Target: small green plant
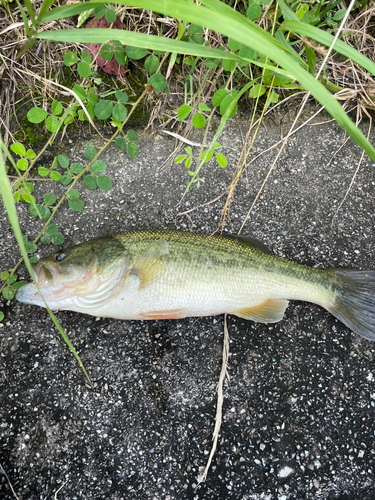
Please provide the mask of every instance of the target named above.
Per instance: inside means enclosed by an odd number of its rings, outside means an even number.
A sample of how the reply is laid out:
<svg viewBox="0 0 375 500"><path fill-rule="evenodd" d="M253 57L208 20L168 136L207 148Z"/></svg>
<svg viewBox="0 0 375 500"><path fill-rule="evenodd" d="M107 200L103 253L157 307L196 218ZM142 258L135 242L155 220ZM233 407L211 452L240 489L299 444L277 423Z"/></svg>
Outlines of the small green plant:
<svg viewBox="0 0 375 500"><path fill-rule="evenodd" d="M14 199L12 195L12 191L3 160L3 154L0 154L0 189L3 201L8 214L9 220L11 225L24 260L31 277L33 277L33 272L31 264L37 260L34 258L29 259L28 254L35 253L36 249L35 241L30 243L27 238L22 235L15 208ZM1 273L0 278L4 282L1 288L1 292L5 298L9 297L9 299L14 298L16 290L25 283L23 282L16 282L17 277L14 273L21 261L9 272L5 271ZM46 304L47 310L52 320L62 336L64 340L76 359L91 386L93 386L88 375L73 345L57 320L53 313ZM13 162L10 154L0 137L0 151L3 153ZM0 316L0 320L3 320L4 316L3 311Z"/></svg>
<svg viewBox="0 0 375 500"><path fill-rule="evenodd" d="M98 188L104 191L109 191L112 187L112 180L107 176L102 174L106 168L105 163L101 160L96 160L89 166L90 173L84 177L84 181L83 182L86 188L90 190L94 190ZM91 160L95 158L97 154L96 150L94 146L87 146L84 153L86 159Z"/></svg>
<svg viewBox="0 0 375 500"><path fill-rule="evenodd" d="M203 103L199 103L198 106L199 111L195 112L192 118L192 122L195 128L199 129L200 128L204 128L206 125L206 120L205 113L211 111L207 105ZM179 121L185 120L190 114L193 109L191 105L184 104L179 107L177 114Z"/></svg>
<svg viewBox="0 0 375 500"><path fill-rule="evenodd" d="M105 5L101 5L93 10L97 19L104 17L108 23L114 23L116 20L116 13L114 9L110 8Z"/></svg>
<svg viewBox="0 0 375 500"><path fill-rule="evenodd" d="M17 282L17 275L13 274L8 274L10 273L6 271L1 273L1 280L5 282L5 286L2 290L2 294L5 299L8 300L12 300L14 297L17 290L22 286L28 282L24 281L21 281ZM34 252L30 252L28 253L32 253Z"/></svg>
<svg viewBox="0 0 375 500"><path fill-rule="evenodd" d="M51 207L55 201L56 200L52 201L52 196L54 199L54 195L48 194L47 193L44 197L44 203L42 204L36 203L35 206L31 205L28 206L28 213L33 217L39 217L43 220L48 220L51 215Z"/></svg>
<svg viewBox="0 0 375 500"><path fill-rule="evenodd" d="M76 98L70 103L55 100L51 103L50 112L36 105L27 112L27 119L34 124L39 124L43 122L47 130L53 134L57 133L63 126L67 126L73 123L76 118L80 121L96 120L110 120L112 125L118 128L122 128L122 124L128 116L128 107L132 105L126 92L119 90L113 90L103 93L98 93L97 87L102 81L93 69L94 62L88 51L84 50L78 54L69 50L64 56L64 66L77 70L78 76L83 79L81 84L76 83L72 85L72 92ZM30 154L31 150L25 151L23 145L18 143L18 149L13 145L12 150L18 154L26 157L19 160L19 166L21 170L27 170L28 164L26 156ZM158 74L153 74L149 80L155 91L161 91L166 85L165 78ZM145 66L151 72L156 70L160 62L153 54L146 59ZM134 158L139 150L133 145L124 149ZM125 47L136 58L136 53L131 51L131 47ZM105 54L109 57L108 44L107 49L103 49Z"/></svg>
<svg viewBox="0 0 375 500"><path fill-rule="evenodd" d="M43 233L40 239L41 243L45 245L51 243L55 245L61 245L63 244L65 240L63 235L59 232L58 227L56 224L49 224L43 231Z"/></svg>
<svg viewBox="0 0 375 500"><path fill-rule="evenodd" d="M204 149L199 156L193 156L192 150L190 146L186 147L185 150L186 154L178 155L174 160L177 165L184 162L188 173L192 178L196 173L190 169L194 161L199 165L201 163L208 163L212 159L214 152L218 165L222 168L226 168L227 164L227 158L222 154L216 151L222 147L219 142L215 142L212 149L208 148ZM205 181L198 176L194 180L198 188L201 182Z"/></svg>
<svg viewBox="0 0 375 500"><path fill-rule="evenodd" d="M138 140L138 135L133 129L129 129L126 134L122 133L121 137L117 137L115 141L115 145L118 149L122 151L126 151L129 158L134 158L138 155L139 149L136 143Z"/></svg>
<svg viewBox="0 0 375 500"><path fill-rule="evenodd" d="M29 160L33 160L36 156L35 152L31 149L26 150L26 149L22 143L16 142L11 145L10 148L14 153L22 157L17 161L16 165L18 169L22 171L26 171L29 165Z"/></svg>
<svg viewBox="0 0 375 500"><path fill-rule="evenodd" d="M108 120L117 128L121 128L128 115L129 97L127 93L121 90L111 91L98 95L95 84L100 83L91 69L92 60L87 52L83 51L81 55L83 59L77 66L78 75L85 78L92 76L92 80L88 79L82 85L74 84L72 89L81 101L85 109L82 108L81 103L76 100L69 104L53 101L51 107L51 114L37 106L30 109L27 114L28 121L35 124L44 122L48 131L55 134L59 131L62 125L71 125L76 117L81 121L88 121L89 119ZM135 158L138 154L138 148L136 144L139 136L132 130L128 130L127 134L122 133L123 137L117 138L116 146L127 153L130 158ZM27 170L29 163L27 158L35 158L35 154L31 149L26 152L22 143L16 143L10 147L14 152L22 157L17 163L21 171ZM59 181L65 185L69 184L73 178L67 171L64 176L54 171L55 165L50 168L40 167L37 172L43 177L50 176L52 180ZM71 51L64 55L64 62L66 66L72 66L78 62L78 56ZM156 74L148 80L158 89L159 83L164 89L165 83L160 82L160 75ZM77 163L70 168L72 174L79 174L82 170ZM108 190L109 183L100 178L98 186L102 185ZM67 168L66 160L59 164L63 168ZM94 174L99 174L98 167L94 167ZM92 181L89 189L94 189Z"/></svg>
<svg viewBox="0 0 375 500"><path fill-rule="evenodd" d="M81 163L77 162L70 163L69 158L61 154L57 155L50 166L39 166L37 169L38 173L41 178L48 178L52 181L57 182L68 188L63 198L67 200L69 208L74 211L82 211L84 207L84 202L80 197L79 191L69 186L77 182L82 175L86 172L83 183L86 188L91 190L99 188L104 191L109 191L112 187L112 181L109 176L105 175L106 165L102 160L95 159L97 155L97 151L94 146L90 145L85 148L84 155L86 159L91 163L85 168ZM32 194L36 180L32 182L21 178L14 183L13 190L13 198L14 202L24 201L28 203L28 213L33 217L38 217L44 220L49 220L54 214L61 202L56 203L56 196L52 193L46 193L43 197L43 203L37 203L35 198ZM51 241L56 244L63 244L63 236L55 230L56 226L54 224L47 232L42 239L43 243ZM126 144L130 156L134 157L138 152L137 146L128 137ZM15 143L11 149L19 154L24 154L25 148L19 143ZM138 137L134 131L128 131L128 135L135 141Z"/></svg>
<svg viewBox="0 0 375 500"><path fill-rule="evenodd" d="M34 107L29 110L27 114L27 117L30 122L34 124L38 124L44 121L47 130L52 133L56 133L62 125L58 118L62 114L63 110L62 104L58 101L54 100L51 105L51 112L49 113L44 109L38 107Z"/></svg>
<svg viewBox="0 0 375 500"><path fill-rule="evenodd" d="M78 75L82 78L95 77L96 75L92 70L92 58L89 53L85 49L80 53L80 57L75 53L69 51L64 54L63 62L66 67L71 67L77 63L77 71Z"/></svg>
<svg viewBox="0 0 375 500"><path fill-rule="evenodd" d="M179 120L182 121L188 118L191 113L193 112L192 123L194 127L198 129L206 127L205 137L206 137L212 116L215 108L218 108L222 117L222 122L215 134L215 137L210 146L203 146L198 156L194 156L190 146L184 149L186 154L178 155L174 160L176 164L185 163L188 174L191 178L187 190L193 182L199 187L204 180L199 177L199 172L204 163L208 163L212 158L214 154L218 165L222 168L226 168L228 163L226 156L218 151L222 146L217 140L227 120L235 116L237 109L237 101L239 97L239 93L234 89L230 90L223 88L216 91L212 98L213 109L211 110L205 103L198 103L198 110L194 112L193 111L193 106L186 104L180 106L177 113ZM196 163L196 169L192 171L191 166Z"/></svg>
<svg viewBox="0 0 375 500"><path fill-rule="evenodd" d="M2 272L1 275L1 280L5 282L5 286L2 291L2 293L3 297L7 300L11 300L14 298L15 292L17 290L14 289L15 283L17 279L17 275L11 275L7 272ZM26 282L20 282L23 284Z"/></svg>
<svg viewBox="0 0 375 500"><path fill-rule="evenodd" d="M127 109L125 105L128 101L128 96L124 91L116 90L115 95L117 102L110 100L104 99L99 101L95 104L94 111L96 118L103 120L107 119L112 118L112 123L119 127L126 118L128 113Z"/></svg>

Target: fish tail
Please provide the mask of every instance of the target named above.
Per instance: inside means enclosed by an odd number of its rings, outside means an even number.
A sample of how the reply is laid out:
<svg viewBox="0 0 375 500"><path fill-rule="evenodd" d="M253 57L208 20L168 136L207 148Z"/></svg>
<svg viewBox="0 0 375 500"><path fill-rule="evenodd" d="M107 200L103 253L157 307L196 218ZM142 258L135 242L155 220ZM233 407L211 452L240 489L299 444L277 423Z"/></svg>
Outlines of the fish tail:
<svg viewBox="0 0 375 500"><path fill-rule="evenodd" d="M334 298L332 302L326 309L357 334L371 341L375 341L375 271L334 270Z"/></svg>

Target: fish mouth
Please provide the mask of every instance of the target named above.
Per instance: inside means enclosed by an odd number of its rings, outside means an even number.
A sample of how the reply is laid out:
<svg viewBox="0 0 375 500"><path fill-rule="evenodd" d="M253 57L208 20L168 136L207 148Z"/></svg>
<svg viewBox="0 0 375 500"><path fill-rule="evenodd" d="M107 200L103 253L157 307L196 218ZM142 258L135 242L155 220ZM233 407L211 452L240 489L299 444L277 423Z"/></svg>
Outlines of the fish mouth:
<svg viewBox="0 0 375 500"><path fill-rule="evenodd" d="M49 269L39 261L35 264L32 264L32 266L34 277L34 283L30 283L23 286L18 289L16 295L16 299L21 302L29 304L40 305L44 305L43 300L40 293L38 289L43 289L48 292L49 287L53 286L53 276Z"/></svg>
<svg viewBox="0 0 375 500"><path fill-rule="evenodd" d="M35 281L40 288L51 285L54 281L54 277L57 277L59 273L54 267L43 263L39 261L35 264L32 265L34 273Z"/></svg>
<svg viewBox="0 0 375 500"><path fill-rule="evenodd" d="M68 303L68 301L60 298L59 295L61 296L63 291L62 288L58 288L54 286L38 290L37 286L33 283L29 283L19 288L16 294L15 298L20 302L31 305L35 305L43 307L48 306L51 310L56 311L60 310L65 308Z"/></svg>
<svg viewBox="0 0 375 500"><path fill-rule="evenodd" d="M43 301L39 292L35 284L31 283L24 285L17 290L15 298L20 302L28 304L43 305Z"/></svg>
<svg viewBox="0 0 375 500"><path fill-rule="evenodd" d="M68 304L70 295L67 296L65 284L56 285L50 284L49 286L41 287L33 283L29 283L19 288L15 297L18 301L27 304L45 307L46 303L51 310L59 310L64 308Z"/></svg>
<svg viewBox="0 0 375 500"><path fill-rule="evenodd" d="M46 264L39 261L35 264L32 265L34 277L34 283L27 284L19 288L16 294L16 299L23 303L45 307L45 301L51 310L57 310L60 304L56 303L67 297L66 296L66 287L65 283L58 283L55 278L61 273L54 267L56 266Z"/></svg>

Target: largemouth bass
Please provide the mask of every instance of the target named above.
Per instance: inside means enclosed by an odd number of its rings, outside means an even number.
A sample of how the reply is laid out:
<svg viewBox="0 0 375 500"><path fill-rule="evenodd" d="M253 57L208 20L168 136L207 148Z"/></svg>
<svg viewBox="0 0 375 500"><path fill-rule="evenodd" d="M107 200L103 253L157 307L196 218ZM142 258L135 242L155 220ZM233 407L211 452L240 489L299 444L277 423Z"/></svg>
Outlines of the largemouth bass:
<svg viewBox="0 0 375 500"><path fill-rule="evenodd" d="M375 340L375 271L362 271L317 269L290 262L272 255L264 245L251 238L234 236L207 235L175 231L143 230L120 233L90 240L79 245L59 250L51 256L41 259L34 266L36 284L27 284L19 289L16 297L19 301L44 307L43 297L51 310L70 310L97 316L131 320L166 319L215 315L225 313L262 323L273 323L282 319L289 300L300 300L315 303L326 309L356 333L369 340Z"/></svg>

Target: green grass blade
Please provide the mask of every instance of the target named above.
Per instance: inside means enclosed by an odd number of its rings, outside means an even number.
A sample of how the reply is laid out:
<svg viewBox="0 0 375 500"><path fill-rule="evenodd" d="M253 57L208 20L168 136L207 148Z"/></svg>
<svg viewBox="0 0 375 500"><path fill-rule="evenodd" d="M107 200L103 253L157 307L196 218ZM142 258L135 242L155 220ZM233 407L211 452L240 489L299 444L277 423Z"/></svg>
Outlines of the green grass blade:
<svg viewBox="0 0 375 500"><path fill-rule="evenodd" d="M328 2L328 4L325 9L321 12L320 17L320 19L324 19L324 18L327 13L331 11L342 2L341 0L337 0L334 2Z"/></svg>
<svg viewBox="0 0 375 500"><path fill-rule="evenodd" d="M44 2L43 2L38 15L38 20L43 17L43 16L47 10L51 7L54 2L54 0L44 0Z"/></svg>
<svg viewBox="0 0 375 500"><path fill-rule="evenodd" d="M106 43L110 40L117 40L125 45L129 45L168 52L177 53L208 58L243 60L271 71L277 71L278 75L284 76L288 78L293 78L293 75L283 69L251 59L242 58L235 54L230 52L224 52L214 48L166 38L123 30L104 28L93 29L75 30L77 29L45 31L39 34L36 38L59 42L88 43Z"/></svg>
<svg viewBox="0 0 375 500"><path fill-rule="evenodd" d="M75 16L80 14L80 13L90 9L94 9L108 2L102 1L98 1L80 2L71 4L67 4L53 9L43 14L43 16L40 16L39 21L46 22L58 20L69 17Z"/></svg>
<svg viewBox="0 0 375 500"><path fill-rule="evenodd" d="M25 31L26 36L28 36L30 32L30 28L29 26L28 19L24 10L22 6L19 1L20 0L16 0L16 2L19 8L24 25ZM30 17L31 19L31 16Z"/></svg>
<svg viewBox="0 0 375 500"><path fill-rule="evenodd" d="M52 311L50 310L45 301L44 301L47 310L53 322L60 333L65 342L76 359L86 378L91 387L93 387L93 385L87 372L79 356L70 340L60 324Z"/></svg>
<svg viewBox="0 0 375 500"><path fill-rule="evenodd" d="M5 166L3 159L2 151L9 155L9 152L0 138L0 190L7 213L8 217L27 268L30 275L34 282L35 282L34 274L32 268L25 246L22 236L22 234L17 216L11 188L8 177L6 173ZM92 384L88 375L78 355L65 332L64 331L55 316L45 303L48 312L51 318L79 364L90 384Z"/></svg>
<svg viewBox="0 0 375 500"><path fill-rule="evenodd" d="M225 112L221 119L219 127L218 127L209 147L206 154L209 154L214 148L214 146L226 124L233 109L237 104L241 96L247 91L258 81L260 77L252 80L245 85L238 93L228 107ZM183 196L185 196L188 191L198 175L201 169L205 162L201 162L198 166L191 179L187 187L186 188Z"/></svg>
<svg viewBox="0 0 375 500"><path fill-rule="evenodd" d="M166 0L162 3L158 0L121 0L116 2L118 4L152 10L156 12L163 12L169 16L179 19L183 19L196 24L210 27L210 21L214 27L210 28L215 31L225 33L221 28L225 26L227 19L227 15L232 16L236 15L237 22L241 25L237 27L241 29L251 28L256 34L254 38L255 46L251 44L249 45L256 50L262 46L256 42L267 38L273 40L273 44L277 45L280 49L289 50L252 21L224 4L218 0L214 0L213 6L216 10L200 6L184 0ZM43 16L43 21L49 21L61 19L70 16L76 15L89 8L95 8L104 4L108 4L107 0L96 0L92 1L61 6L51 10ZM230 36L239 42L240 35L238 32L234 32L234 36ZM204 3L210 3L206 1Z"/></svg>
<svg viewBox="0 0 375 500"><path fill-rule="evenodd" d="M300 22L300 20L293 10L288 6L286 4L283 0L277 0L277 2L281 11L283 15L284 20L291 20L296 22Z"/></svg>
<svg viewBox="0 0 375 500"><path fill-rule="evenodd" d="M158 50L168 52L176 52L182 54L194 55L207 58L214 58L238 60L240 58L233 53L220 51L217 49L201 45L150 35L123 30L102 28L96 29L84 29L78 30L76 29L47 31L37 34L37 39L47 39L53 41L81 43L106 43L111 40L116 40L126 45L135 46L154 50Z"/></svg>
<svg viewBox="0 0 375 500"><path fill-rule="evenodd" d="M32 22L33 26L35 25L35 15L34 8L30 0L24 0L24 3L28 12L29 17ZM24 11L22 7L20 5L18 1L17 2L17 3L21 11L22 16L23 18Z"/></svg>
<svg viewBox="0 0 375 500"><path fill-rule="evenodd" d="M302 22L290 21L284 21L282 27L303 37L308 37L326 46L330 47L334 39L334 38L331 34L320 29ZM373 62L354 48L345 43L340 40L337 40L334 46L334 50L356 62L375 76L375 63Z"/></svg>
<svg viewBox="0 0 375 500"><path fill-rule="evenodd" d="M6 173L2 151L9 153L6 149L0 137L0 190L10 223L12 227L23 257L25 261L25 264L32 279L34 280L34 275L23 240L22 235L17 216L11 188L8 177Z"/></svg>
<svg viewBox="0 0 375 500"><path fill-rule="evenodd" d="M25 189L25 191L27 191L26 182L23 176L17 166L15 162L8 149L4 147L4 151L9 161L12 165L16 172L22 184ZM37 209L36 203L32 197L30 204L32 205L36 212L39 218L42 219L41 215L38 208ZM0 139L0 151L2 146L1 138Z"/></svg>

